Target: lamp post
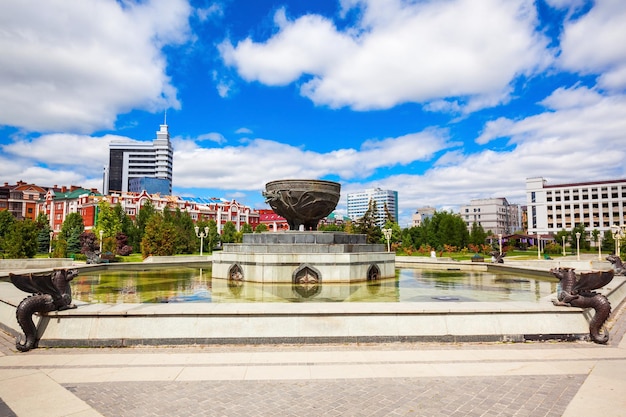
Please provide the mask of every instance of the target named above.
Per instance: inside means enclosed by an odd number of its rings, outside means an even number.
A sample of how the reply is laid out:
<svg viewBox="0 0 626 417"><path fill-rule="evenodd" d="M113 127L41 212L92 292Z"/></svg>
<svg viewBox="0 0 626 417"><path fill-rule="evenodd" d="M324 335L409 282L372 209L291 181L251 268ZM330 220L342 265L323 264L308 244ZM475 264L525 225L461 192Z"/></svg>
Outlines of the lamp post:
<svg viewBox="0 0 626 417"><path fill-rule="evenodd" d="M54 232L52 231L50 231L49 236L50 236L49 245L49 253L52 253L52 242L54 234Z"/></svg>
<svg viewBox="0 0 626 417"><path fill-rule="evenodd" d="M581 234L580 232L576 232L577 246L577 260L580 260L580 238Z"/></svg>
<svg viewBox="0 0 626 417"><path fill-rule="evenodd" d="M565 247L565 235L563 235L562 238L562 250L563 256L566 256Z"/></svg>
<svg viewBox="0 0 626 417"><path fill-rule="evenodd" d="M500 233L498 234L499 244L499 254L502 255L502 237L503 237L502 233Z"/></svg>
<svg viewBox="0 0 626 417"><path fill-rule="evenodd" d="M385 238L387 242L387 247L389 253L390 251L390 240L392 233L392 229L387 228L383 228L382 231Z"/></svg>
<svg viewBox="0 0 626 417"><path fill-rule="evenodd" d="M601 236L598 234L597 242L598 246L598 260L602 260L601 247Z"/></svg>
<svg viewBox="0 0 626 417"><path fill-rule="evenodd" d="M538 232L537 233L537 237L538 259L539 261L541 258L541 253L540 236Z"/></svg>
<svg viewBox="0 0 626 417"><path fill-rule="evenodd" d="M197 237L201 239L200 248L200 256L204 255L203 254L203 239L208 236L209 232L209 230L208 226L204 228L201 232L199 226L195 226L195 232Z"/></svg>
<svg viewBox="0 0 626 417"><path fill-rule="evenodd" d="M620 247L621 229L618 225L614 224L611 228L611 229L615 243L615 255L620 256Z"/></svg>
<svg viewBox="0 0 626 417"><path fill-rule="evenodd" d="M103 245L103 236L104 232L105 231L101 230L99 232L100 239L100 243L99 247L100 253L102 253Z"/></svg>

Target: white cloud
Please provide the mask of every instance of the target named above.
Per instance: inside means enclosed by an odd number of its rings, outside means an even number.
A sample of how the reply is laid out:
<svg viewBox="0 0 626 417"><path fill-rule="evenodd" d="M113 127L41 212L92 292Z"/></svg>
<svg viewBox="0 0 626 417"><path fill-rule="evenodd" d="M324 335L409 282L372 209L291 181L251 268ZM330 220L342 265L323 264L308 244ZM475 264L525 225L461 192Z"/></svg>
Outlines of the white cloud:
<svg viewBox="0 0 626 417"><path fill-rule="evenodd" d="M192 10L185 0L152 0L140 2L105 2L97 0L85 0L74 2L59 0L38 1L34 0L20 0L4 4L0 16L0 102L4 104L0 116L0 124L18 127L32 131L56 131L89 132L114 126L117 114L136 109L155 111L170 107L179 108L177 93L166 73L166 61L160 49L163 45L185 42L189 35L188 18Z"/></svg>
<svg viewBox="0 0 626 417"><path fill-rule="evenodd" d="M335 175L347 180L354 178L366 178L379 168L405 165L418 160L427 161L437 152L450 146L444 131L429 130L424 132L380 140L369 140L363 143L360 149L339 149L324 154L264 139L254 139L241 146L231 146L220 148L187 147L184 151L179 150L175 151L174 172L176 186L182 188L199 187L198 178L203 178L202 187L225 190L230 189L247 190L260 189L266 182L280 178L320 178L330 175Z"/></svg>
<svg viewBox="0 0 626 417"><path fill-rule="evenodd" d="M257 44L249 38L244 40L233 46L228 40L219 45L219 49L226 64L236 66L239 73L243 78L249 81L257 80L269 85L285 85L298 79L303 73L308 74L325 72L328 66L342 59L342 55L348 54L350 49L354 47L353 40L347 36L338 32L332 22L320 16L312 15L306 15L293 22L285 22L284 10L279 10L274 20L281 26L280 32L264 44Z"/></svg>
<svg viewBox="0 0 626 417"><path fill-rule="evenodd" d="M210 132L212 133L203 134L198 136L196 140L201 141L209 141L214 142L218 144L222 144L226 142L227 141L225 137L221 134L216 132Z"/></svg>
<svg viewBox="0 0 626 417"><path fill-rule="evenodd" d="M600 87L615 90L621 90L626 88L626 37L626 3L622 0L598 0L588 13L577 19L565 23L561 43L562 52L559 63L565 68L585 74L595 74L602 73L597 81Z"/></svg>
<svg viewBox="0 0 626 417"><path fill-rule="evenodd" d="M15 157L42 163L55 167L78 167L87 173L93 174L94 172L101 173L103 168L108 162L108 145L113 140L130 140L130 139L114 135L107 135L100 137L92 137L83 135L67 134L48 134L29 140L22 140L2 146L2 153Z"/></svg>
<svg viewBox="0 0 626 417"><path fill-rule="evenodd" d="M508 138L513 149L505 152L498 152L488 149L469 154L456 150L446 153L428 170L420 175L395 175L373 181L351 182L342 187L344 192L377 186L398 191L402 214L400 224L406 226L410 221L410 216L418 207L429 206L455 209L475 198L504 197L511 203L526 204L525 181L527 177L542 176L552 184L621 178L626 177L626 150L622 133L626 130L626 95L617 95L602 97L584 87L569 89L559 89L542 102L552 105L543 113L516 120L501 118L487 124L481 137L477 142L484 143L496 138Z"/></svg>
<svg viewBox="0 0 626 417"><path fill-rule="evenodd" d="M585 0L545 0L547 4L554 8L559 9L567 9L574 10L578 9L583 6L584 6Z"/></svg>
<svg viewBox="0 0 626 417"><path fill-rule="evenodd" d="M555 110L578 108L584 108L598 104L605 99L604 97L596 91L583 86L574 86L576 87L567 88L561 87L556 90L548 97L541 102L545 107Z"/></svg>
<svg viewBox="0 0 626 417"><path fill-rule="evenodd" d="M199 20L203 22L213 17L223 17L224 11L222 5L217 3L213 3L207 7L203 8L198 8L195 12Z"/></svg>
<svg viewBox="0 0 626 417"><path fill-rule="evenodd" d="M265 183L280 178L336 178L341 182L343 197L338 209L343 209L346 193L363 188L379 187L397 190L399 194L402 226L408 225L412 213L419 207L428 205L440 208L457 208L475 198L506 197L510 202L525 204L525 177L543 176L551 183L585 181L589 179L626 178L626 149L623 144L623 133L626 129L626 95L601 96L593 90L581 86L567 89L559 88L541 102L546 106L546 112L516 120L501 118L487 123L478 143L486 143L497 138L507 138L511 148L504 152L487 149L473 153L452 141L447 131L435 129L389 138L367 140L358 148L343 148L323 153L264 139L252 139L237 146L205 148L206 143L195 139L174 139L174 185L180 195L193 188L214 189L217 196L235 196L234 192L255 194L255 207ZM112 139L126 139L112 136L94 137L79 135L44 135L36 139L4 146L0 154L0 178L13 183L19 180L45 185L58 184L102 188L102 167L106 164L108 144ZM402 174L373 179L380 171L422 161L432 166L421 175Z"/></svg>
<svg viewBox="0 0 626 417"><path fill-rule="evenodd" d="M110 135L98 137L70 134L50 134L31 139L22 138L12 143L1 146L0 169L0 176L4 181L12 183L22 180L26 182L44 186L61 185L75 185L102 190L102 179L103 169L108 163L108 144L114 140L132 140L125 137Z"/></svg>
<svg viewBox="0 0 626 417"><path fill-rule="evenodd" d="M329 19L315 15L305 15L290 22L282 10L276 17L278 32L262 44L248 38L233 45L229 40L221 44L220 50L225 63L235 67L241 76L248 81L256 80L268 85L286 85L307 76L313 77L301 85L301 93L316 103L336 107L348 106L358 110L389 108L404 102L435 102L442 98L464 97L470 104L470 111L500 103L507 98L512 80L521 75L531 75L550 62L551 56L546 50L547 40L534 31L537 20L533 2L529 0L514 0L510 1L484 0L479 2L468 0L405 2L397 0L342 1L343 11L355 7L361 8L360 19L355 26L340 32Z"/></svg>

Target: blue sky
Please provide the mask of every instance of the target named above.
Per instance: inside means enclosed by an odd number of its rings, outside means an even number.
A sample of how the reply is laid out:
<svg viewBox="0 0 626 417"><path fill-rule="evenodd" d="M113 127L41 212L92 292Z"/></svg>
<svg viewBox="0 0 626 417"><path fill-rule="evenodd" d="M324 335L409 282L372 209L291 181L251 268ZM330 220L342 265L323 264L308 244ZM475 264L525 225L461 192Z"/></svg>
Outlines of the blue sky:
<svg viewBox="0 0 626 417"><path fill-rule="evenodd" d="M525 178L541 176L554 183L626 178L626 3L622 0L480 0L319 0L313 1L233 0L219 1L155 0L133 1L79 0L6 0L0 20L0 181L12 183L21 180L42 185L78 185L102 189L102 171L108 160L108 143L115 138L152 141L166 113L174 148L174 195L232 198L256 208L266 208L261 193L266 182L286 178L320 178L342 183L341 212L348 192L375 187L399 191L400 224L405 227L416 208L424 206L453 210L475 198L506 197L510 202L525 204Z"/></svg>

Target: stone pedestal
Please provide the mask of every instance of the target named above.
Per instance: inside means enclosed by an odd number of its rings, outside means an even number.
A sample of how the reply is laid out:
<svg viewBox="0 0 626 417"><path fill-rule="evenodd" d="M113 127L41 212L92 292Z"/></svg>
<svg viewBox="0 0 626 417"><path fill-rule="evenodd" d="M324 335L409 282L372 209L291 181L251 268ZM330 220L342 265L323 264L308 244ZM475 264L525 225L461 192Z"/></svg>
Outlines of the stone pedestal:
<svg viewBox="0 0 626 417"><path fill-rule="evenodd" d="M384 244L367 244L365 235L356 235L339 232L303 232L289 231L276 233L244 234L243 244L225 244L223 251L213 253L212 277L219 279L244 280L254 282L307 284L313 285L328 282L354 282L395 277L395 254L387 252Z"/></svg>

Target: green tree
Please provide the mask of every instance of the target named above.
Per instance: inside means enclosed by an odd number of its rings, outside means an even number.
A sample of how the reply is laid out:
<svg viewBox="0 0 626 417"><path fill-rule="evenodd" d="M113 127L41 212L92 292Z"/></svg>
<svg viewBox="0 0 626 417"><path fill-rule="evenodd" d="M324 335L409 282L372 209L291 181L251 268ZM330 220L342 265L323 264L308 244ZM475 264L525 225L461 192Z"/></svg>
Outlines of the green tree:
<svg viewBox="0 0 626 417"><path fill-rule="evenodd" d="M154 206L150 200L146 200L144 204L142 204L137 215L135 219L134 225L133 232L128 234L129 236L129 244L135 248L139 248L144 234L146 225L152 216L158 214Z"/></svg>
<svg viewBox="0 0 626 417"><path fill-rule="evenodd" d="M51 239L50 235L52 231L49 222L48 216L44 213L40 213L37 217L36 222L38 230L38 235L37 239L38 243L38 253L46 253L50 251L51 245Z"/></svg>
<svg viewBox="0 0 626 417"><path fill-rule="evenodd" d="M487 235L482 226L475 222L473 222L469 237L469 243L476 245L482 245L486 243Z"/></svg>
<svg viewBox="0 0 626 417"><path fill-rule="evenodd" d="M205 228L208 228L208 232L203 241L203 252L211 252L218 243L220 238L219 234L217 231L217 225L216 221L211 219L212 220L201 220L196 223L196 225L199 229L199 230L204 232Z"/></svg>
<svg viewBox="0 0 626 417"><path fill-rule="evenodd" d="M392 231L392 232L390 240L390 244L401 242L402 238L402 230L398 224L390 220L387 220L384 226L384 228L393 230ZM386 246L387 242L385 238L384 234L381 239L380 243L384 243Z"/></svg>
<svg viewBox="0 0 626 417"><path fill-rule="evenodd" d="M5 243L5 238L12 226L16 221L15 217L7 210L2 210L0 213L0 250L4 252L7 251Z"/></svg>
<svg viewBox="0 0 626 417"><path fill-rule="evenodd" d="M1 210L0 213L0 237L4 237L7 233L13 224L17 221L13 215L7 210Z"/></svg>
<svg viewBox="0 0 626 417"><path fill-rule="evenodd" d="M611 253L615 252L615 240L611 231L609 231L604 233L604 237L602 240L602 251L606 252Z"/></svg>
<svg viewBox="0 0 626 417"><path fill-rule="evenodd" d="M141 244L141 252L144 259L151 255L158 256L170 256L175 254L175 245L173 239L171 238L176 231L174 225L166 221L162 215L156 214L151 217L145 227L144 235Z"/></svg>
<svg viewBox="0 0 626 417"><path fill-rule="evenodd" d="M377 224L378 213L375 199L370 199L368 209L360 219L358 219L355 225L355 231L360 234L365 234L367 243L379 243L382 237L382 233L380 228Z"/></svg>
<svg viewBox="0 0 626 417"><path fill-rule="evenodd" d="M261 223L257 225L254 230L255 232L256 233L260 233L269 231L268 230L268 226L265 224Z"/></svg>
<svg viewBox="0 0 626 417"><path fill-rule="evenodd" d="M125 247L124 251L128 250L128 248L138 248L140 245L140 241L135 238L136 233L137 229L133 221L130 216L126 213L120 203L118 203L113 207L114 215L120 219L121 228L121 232L125 237L124 243L123 247ZM119 253L120 244L118 237L120 236L119 232L115 235L117 251ZM132 246L134 242L135 246Z"/></svg>
<svg viewBox="0 0 626 417"><path fill-rule="evenodd" d="M466 224L460 216L450 212L442 211L440 212L435 212L433 218L437 217L438 222L436 231L437 239L440 245L449 245L454 246L460 249L466 247L469 241L469 233Z"/></svg>
<svg viewBox="0 0 626 417"><path fill-rule="evenodd" d="M385 222L386 223L390 222L391 223L395 223L397 219L395 219L393 214L390 211L386 202L384 204Z"/></svg>
<svg viewBox="0 0 626 417"><path fill-rule="evenodd" d="M118 212L115 211L105 199L98 203L98 212L95 226L93 230L96 236L100 237L100 231L102 231L103 243L102 241L103 252L115 252L116 244L115 236L122 231L122 221Z"/></svg>
<svg viewBox="0 0 626 417"><path fill-rule="evenodd" d="M37 224L29 218L21 221L14 221L4 239L5 251L9 258L31 258L35 256L38 248L38 240L37 242L38 231Z"/></svg>
<svg viewBox="0 0 626 417"><path fill-rule="evenodd" d="M566 247L569 242L571 248L571 237L570 233L566 230L565 229L561 229L560 231L556 233L555 238L555 242L559 244L562 248L561 250L563 251L563 246L564 246L563 242L563 237L565 237L565 245Z"/></svg>
<svg viewBox="0 0 626 417"><path fill-rule="evenodd" d="M236 239L236 234L237 232L236 227L233 222L229 221L225 223L223 228L221 237L221 241L225 243L234 243Z"/></svg>
<svg viewBox="0 0 626 417"><path fill-rule="evenodd" d="M410 228L406 228L402 230L402 248L405 250L409 249L410 250L416 249L415 248L414 243L410 232Z"/></svg>
<svg viewBox="0 0 626 417"><path fill-rule="evenodd" d="M216 247L219 243L221 238L219 233L217 229L217 225L216 221L211 219L207 223L208 228L209 226L209 231L207 240L208 250L210 252L212 252L213 248Z"/></svg>
<svg viewBox="0 0 626 417"><path fill-rule="evenodd" d="M67 240L63 237L59 235L54 241L53 239L53 252L52 257L57 258L66 258L67 256Z"/></svg>
<svg viewBox="0 0 626 417"><path fill-rule="evenodd" d="M575 251L578 242L581 250L590 250L590 243L588 239L588 234L586 231L585 224L580 223L572 228L570 235L570 241L572 242L572 246ZM580 233L580 238L577 242L576 233Z"/></svg>
<svg viewBox="0 0 626 417"><path fill-rule="evenodd" d="M340 224L330 223L329 224L319 225L318 228L319 231L344 231L344 224Z"/></svg>
<svg viewBox="0 0 626 417"><path fill-rule="evenodd" d="M252 228L248 223L244 223L241 227L240 231L235 233L235 242L238 243L242 243L243 239L243 235L246 233L253 233L253 229Z"/></svg>
<svg viewBox="0 0 626 417"><path fill-rule="evenodd" d="M59 238L64 239L67 243L67 251L71 253L79 253L81 249L80 236L84 231L84 223L82 217L79 213L69 213L63 223Z"/></svg>
<svg viewBox="0 0 626 417"><path fill-rule="evenodd" d="M50 228L50 223L48 215L46 213L40 212L37 216L36 220L35 221L37 225L38 228L41 229L46 227Z"/></svg>
<svg viewBox="0 0 626 417"><path fill-rule="evenodd" d="M408 232L410 234L414 248L427 247L435 248L442 251L444 245L450 245L460 249L465 248L470 242L470 236L465 223L459 215L450 212L442 211L436 211L432 217L424 219L419 226L410 228Z"/></svg>
<svg viewBox="0 0 626 417"><path fill-rule="evenodd" d="M194 227L195 226L193 220L188 212L183 212L177 207L175 211L172 212L168 211L164 212L164 219L175 227L175 233L171 236L175 243L175 254L188 254L193 253L196 246L195 242L196 238Z"/></svg>

